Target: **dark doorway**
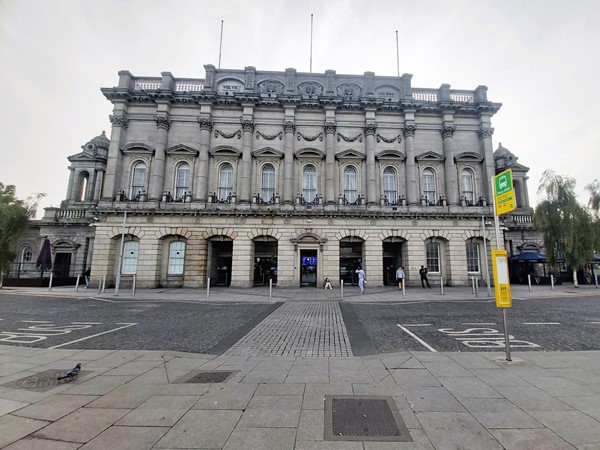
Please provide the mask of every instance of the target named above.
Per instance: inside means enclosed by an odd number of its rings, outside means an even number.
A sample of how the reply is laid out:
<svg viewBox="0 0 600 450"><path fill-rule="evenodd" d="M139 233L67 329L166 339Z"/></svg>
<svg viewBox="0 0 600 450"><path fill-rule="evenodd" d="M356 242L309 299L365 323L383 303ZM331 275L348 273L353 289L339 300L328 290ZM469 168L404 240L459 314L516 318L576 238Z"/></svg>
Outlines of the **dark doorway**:
<svg viewBox="0 0 600 450"><path fill-rule="evenodd" d="M396 278L395 274L398 267L403 267L402 248L404 240L397 237L389 237L384 240L382 244L383 246L383 281L384 285L396 285Z"/></svg>
<svg viewBox="0 0 600 450"><path fill-rule="evenodd" d="M317 250L301 250L300 253L301 264L300 267L300 286L311 286L316 287L317 283Z"/></svg>
<svg viewBox="0 0 600 450"><path fill-rule="evenodd" d="M211 240L211 264L210 269L211 285L222 286L229 286L231 283L232 259L233 241L229 238L224 238L228 240Z"/></svg>
<svg viewBox="0 0 600 450"><path fill-rule="evenodd" d="M362 261L363 239L352 237L342 238L340 242L340 259L339 264L340 278L345 284L358 285L358 278L356 272L357 268L362 265Z"/></svg>
<svg viewBox="0 0 600 450"><path fill-rule="evenodd" d="M71 260L71 253L56 253L55 257L54 266L54 276L60 278L65 278L69 277L70 272Z"/></svg>
<svg viewBox="0 0 600 450"><path fill-rule="evenodd" d="M275 238L267 236L265 236L254 239L254 286L268 285L270 280L272 280L273 284L277 284L277 258L278 244Z"/></svg>

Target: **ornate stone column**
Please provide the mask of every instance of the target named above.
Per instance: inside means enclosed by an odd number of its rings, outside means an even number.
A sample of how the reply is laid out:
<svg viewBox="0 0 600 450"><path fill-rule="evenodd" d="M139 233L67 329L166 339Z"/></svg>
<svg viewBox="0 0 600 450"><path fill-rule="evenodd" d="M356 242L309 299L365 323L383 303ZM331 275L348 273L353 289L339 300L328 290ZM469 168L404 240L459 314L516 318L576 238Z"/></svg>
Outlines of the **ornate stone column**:
<svg viewBox="0 0 600 450"><path fill-rule="evenodd" d="M293 160L294 138L295 131L296 129L295 122L287 119L284 123L285 140L284 143L284 183L283 198L284 204L293 204Z"/></svg>
<svg viewBox="0 0 600 450"><path fill-rule="evenodd" d="M200 147L197 168L194 175L195 181L193 190L194 200L206 202L208 197L208 181L209 159L210 140L213 127L212 114L208 114L197 118L200 128Z"/></svg>
<svg viewBox="0 0 600 450"><path fill-rule="evenodd" d="M128 122L126 111L126 105L116 104L114 114L108 117L112 124L111 137L108 153L106 175L102 195L102 200L112 201L116 195L117 189L124 188L127 186L120 186L122 170L122 159L121 148L122 144L125 139Z"/></svg>
<svg viewBox="0 0 600 450"><path fill-rule="evenodd" d="M364 130L366 138L366 149L367 171L367 204L379 204L379 197L377 194L378 189L377 188L375 164L375 134L377 127L377 123L367 121L365 124Z"/></svg>
<svg viewBox="0 0 600 450"><path fill-rule="evenodd" d="M417 194L417 188L418 186L416 169L414 147L414 137L416 129L416 125L413 123L404 123L403 135L405 140L406 160L406 182L407 204L412 205L419 203L419 198Z"/></svg>
<svg viewBox="0 0 600 450"><path fill-rule="evenodd" d="M158 201L162 199L163 191L166 190L164 182L165 168L165 152L168 136L168 131L170 127L170 117L168 111L164 111L158 113L154 118L157 128L157 135L155 153L151 166L149 184L149 200L154 201Z"/></svg>
<svg viewBox="0 0 600 450"><path fill-rule="evenodd" d="M492 204L493 193L491 185L491 179L495 174L495 172L492 143L492 137L494 129L488 125L490 123L480 123L480 128L478 132L478 135L480 143L480 147L485 158L484 175L485 182L484 182L487 204Z"/></svg>
<svg viewBox="0 0 600 450"><path fill-rule="evenodd" d="M66 200L74 200L74 192L75 172L75 168L71 166L67 168L70 172L70 174L68 184L67 195Z"/></svg>
<svg viewBox="0 0 600 450"><path fill-rule="evenodd" d="M330 119L325 122L324 129L326 136L326 176L325 180L326 184L325 199L326 204L335 204L336 201L335 196L335 141L336 123L334 119Z"/></svg>
<svg viewBox="0 0 600 450"><path fill-rule="evenodd" d="M242 150L240 195L239 196L240 203L250 203L251 199L251 157L254 127L253 116L241 116L241 122L243 133L243 137Z"/></svg>
<svg viewBox="0 0 600 450"><path fill-rule="evenodd" d="M445 159L444 165L445 171L445 193L448 206L449 205L458 205L459 197L459 188L457 182L457 175L456 168L454 163L453 134L456 128L452 123L445 122L441 131L443 142L443 148Z"/></svg>

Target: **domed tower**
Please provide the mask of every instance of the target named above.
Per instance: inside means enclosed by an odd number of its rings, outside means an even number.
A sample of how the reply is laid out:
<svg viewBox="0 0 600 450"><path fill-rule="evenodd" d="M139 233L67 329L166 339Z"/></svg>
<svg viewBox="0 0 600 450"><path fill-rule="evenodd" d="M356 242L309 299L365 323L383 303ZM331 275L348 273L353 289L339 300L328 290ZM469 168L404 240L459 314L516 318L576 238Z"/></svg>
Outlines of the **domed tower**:
<svg viewBox="0 0 600 450"><path fill-rule="evenodd" d="M66 200L62 203L67 205L78 204L83 202L92 203L96 203L100 198L104 176L106 171L107 157L110 142L106 135L104 130L101 135L95 137L82 146L83 151L67 158L71 164L69 170L71 171L68 186Z"/></svg>
<svg viewBox="0 0 600 450"><path fill-rule="evenodd" d="M500 142L499 145L494 154L495 173L498 174L510 168L512 171L513 182L517 204L517 208L530 208L529 198L527 184L529 167L522 165L517 162L518 158L508 149L503 147Z"/></svg>

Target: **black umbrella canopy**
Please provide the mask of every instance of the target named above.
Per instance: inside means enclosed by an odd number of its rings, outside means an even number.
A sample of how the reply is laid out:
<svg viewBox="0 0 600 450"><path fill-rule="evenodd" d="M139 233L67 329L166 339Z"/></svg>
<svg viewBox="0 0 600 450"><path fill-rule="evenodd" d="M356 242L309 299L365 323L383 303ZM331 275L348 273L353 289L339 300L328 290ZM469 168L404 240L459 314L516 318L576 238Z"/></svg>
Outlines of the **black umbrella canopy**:
<svg viewBox="0 0 600 450"><path fill-rule="evenodd" d="M49 239L46 237L42 246L39 256L38 256L36 265L37 269L43 272L48 270L52 268L52 264L51 245Z"/></svg>
<svg viewBox="0 0 600 450"><path fill-rule="evenodd" d="M523 252L519 254L509 257L508 260L514 262L547 262L547 257L544 255L536 252L532 252L528 251L529 252Z"/></svg>

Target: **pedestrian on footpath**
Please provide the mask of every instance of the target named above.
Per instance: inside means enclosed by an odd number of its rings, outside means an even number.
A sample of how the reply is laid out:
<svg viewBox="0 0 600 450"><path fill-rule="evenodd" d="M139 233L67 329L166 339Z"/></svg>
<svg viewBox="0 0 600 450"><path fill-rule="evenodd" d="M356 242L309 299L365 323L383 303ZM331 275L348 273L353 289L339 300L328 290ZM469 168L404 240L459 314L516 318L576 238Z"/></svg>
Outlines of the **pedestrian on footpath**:
<svg viewBox="0 0 600 450"><path fill-rule="evenodd" d="M356 270L355 273L359 274L358 275L358 285L362 294L365 290L366 276L365 271L359 266Z"/></svg>
<svg viewBox="0 0 600 450"><path fill-rule="evenodd" d="M402 290L403 282L403 280L405 276L403 269L403 267L398 267L397 271L396 272L396 280L398 285L398 289L401 290Z"/></svg>
<svg viewBox="0 0 600 450"><path fill-rule="evenodd" d="M421 265L421 269L419 271L420 276L423 289L424 287L425 289L425 282L427 285L427 287L431 289L431 287L429 283L427 273L428 275L428 270L425 266Z"/></svg>
<svg viewBox="0 0 600 450"><path fill-rule="evenodd" d="M324 289L333 289L332 286L331 282L330 282L329 278L325 278L324 285Z"/></svg>
<svg viewBox="0 0 600 450"><path fill-rule="evenodd" d="M84 278L86 286L86 289L88 289L90 285L91 279L91 267L88 266L85 272L84 273Z"/></svg>

